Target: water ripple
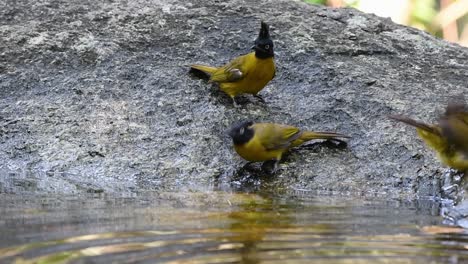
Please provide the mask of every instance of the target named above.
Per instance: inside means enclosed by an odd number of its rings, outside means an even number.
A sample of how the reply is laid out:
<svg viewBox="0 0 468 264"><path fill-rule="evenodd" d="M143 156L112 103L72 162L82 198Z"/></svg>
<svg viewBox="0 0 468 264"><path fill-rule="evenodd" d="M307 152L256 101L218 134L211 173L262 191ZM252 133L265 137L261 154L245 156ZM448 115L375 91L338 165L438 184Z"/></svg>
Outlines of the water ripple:
<svg viewBox="0 0 468 264"><path fill-rule="evenodd" d="M4 217L0 224L0 231L5 235L0 238L0 247L0 263L231 263L425 263L468 263L468 233L462 229L437 225L441 220L433 211L433 205L421 202L406 204L383 201L337 201L324 203L323 199L302 199L287 197L261 197L257 195L221 194L210 194L199 199L190 196L191 203L183 206L171 199L162 201L160 196L151 198L154 202L141 204L141 199L137 197L124 203L115 203L111 206L101 197L85 200L23 201L21 206L11 206L11 197L0 203ZM171 198L187 200L187 193L183 196L175 195Z"/></svg>

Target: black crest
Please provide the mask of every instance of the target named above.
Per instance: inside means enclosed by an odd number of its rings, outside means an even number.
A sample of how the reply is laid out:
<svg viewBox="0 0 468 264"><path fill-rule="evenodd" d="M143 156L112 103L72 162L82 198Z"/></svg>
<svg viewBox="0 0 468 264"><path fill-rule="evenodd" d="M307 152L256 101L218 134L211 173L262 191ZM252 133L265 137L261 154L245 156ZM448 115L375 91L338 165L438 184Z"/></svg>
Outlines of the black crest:
<svg viewBox="0 0 468 264"><path fill-rule="evenodd" d="M261 39L270 39L269 28L269 26L263 21L261 21L261 27L260 32L258 38Z"/></svg>
<svg viewBox="0 0 468 264"><path fill-rule="evenodd" d="M454 115L454 114L463 113L467 113L468 111L468 107L465 102L464 96L462 95L457 95L459 96L454 96L450 98L448 105L446 109L445 116Z"/></svg>
<svg viewBox="0 0 468 264"><path fill-rule="evenodd" d="M252 48L256 51L255 52L256 57L264 59L266 58L270 58L274 56L273 42L270 37L269 28L269 27L266 23L262 21L261 23L261 27L260 32L257 39L255 41L255 46Z"/></svg>

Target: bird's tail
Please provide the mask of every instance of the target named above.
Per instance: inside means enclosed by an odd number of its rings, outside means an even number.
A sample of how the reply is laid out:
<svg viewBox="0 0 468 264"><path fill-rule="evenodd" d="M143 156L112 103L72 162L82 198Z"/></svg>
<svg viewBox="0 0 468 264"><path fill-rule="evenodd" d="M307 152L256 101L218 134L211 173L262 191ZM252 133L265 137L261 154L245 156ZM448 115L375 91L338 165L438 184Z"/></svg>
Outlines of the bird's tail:
<svg viewBox="0 0 468 264"><path fill-rule="evenodd" d="M388 117L391 119L401 122L417 128L435 135L440 135L440 132L436 128L432 126L416 120L404 116L396 115L389 115Z"/></svg>
<svg viewBox="0 0 468 264"><path fill-rule="evenodd" d="M436 150L439 154L446 151L448 146L446 138L442 134L438 126L432 126L412 119L402 116L396 116L392 115L388 117L394 120L402 122L411 126L415 127L419 136L424 140L427 145Z"/></svg>
<svg viewBox="0 0 468 264"><path fill-rule="evenodd" d="M344 138L349 138L351 137L343 134L331 132L318 132L308 131L304 131L299 138L305 141L307 141L315 139L325 139Z"/></svg>
<svg viewBox="0 0 468 264"><path fill-rule="evenodd" d="M210 75L218 69L215 67L208 66L204 65L195 64L190 66L191 68L191 70L197 70L209 75Z"/></svg>
<svg viewBox="0 0 468 264"><path fill-rule="evenodd" d="M319 132L307 131L303 131L299 137L294 141L292 145L294 146L298 146L308 141L316 139L330 139L345 138L349 138L351 137L343 134L331 132Z"/></svg>

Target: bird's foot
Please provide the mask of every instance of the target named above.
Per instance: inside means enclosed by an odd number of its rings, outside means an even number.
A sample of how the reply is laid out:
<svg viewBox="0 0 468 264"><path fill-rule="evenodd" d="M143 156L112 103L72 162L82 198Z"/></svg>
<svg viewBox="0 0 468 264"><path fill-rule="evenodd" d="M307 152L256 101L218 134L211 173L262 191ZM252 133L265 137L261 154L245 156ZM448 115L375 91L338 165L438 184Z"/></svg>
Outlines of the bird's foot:
<svg viewBox="0 0 468 264"><path fill-rule="evenodd" d="M252 169L252 164L253 166L254 162L248 162L241 168L246 169Z"/></svg>
<svg viewBox="0 0 468 264"><path fill-rule="evenodd" d="M262 165L262 171L263 171L269 174L273 175L277 172L279 165L278 167L279 161L277 160L272 160L268 161L265 161Z"/></svg>
<svg viewBox="0 0 468 264"><path fill-rule="evenodd" d="M234 108L240 108L240 105L236 102L235 97L232 97L233 104Z"/></svg>
<svg viewBox="0 0 468 264"><path fill-rule="evenodd" d="M254 97L258 99L258 100L264 104L266 103L264 99L261 95L256 94L252 96L254 96Z"/></svg>

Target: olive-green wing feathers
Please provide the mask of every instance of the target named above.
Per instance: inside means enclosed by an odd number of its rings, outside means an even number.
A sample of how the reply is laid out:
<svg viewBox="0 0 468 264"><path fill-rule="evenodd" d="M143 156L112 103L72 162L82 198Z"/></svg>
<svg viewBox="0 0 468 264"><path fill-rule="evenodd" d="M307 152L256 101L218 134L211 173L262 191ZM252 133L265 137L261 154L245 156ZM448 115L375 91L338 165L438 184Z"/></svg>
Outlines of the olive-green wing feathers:
<svg viewBox="0 0 468 264"><path fill-rule="evenodd" d="M263 146L268 150L272 150L289 148L292 142L300 137L301 133L299 129L295 127L291 126L274 124L270 123L258 123L253 125L256 135Z"/></svg>
<svg viewBox="0 0 468 264"><path fill-rule="evenodd" d="M459 103L451 102L448 106L445 116L440 119L439 124L442 130L443 135L446 137L448 142L456 149L463 152L468 156L468 113L467 106L463 103Z"/></svg>
<svg viewBox="0 0 468 264"><path fill-rule="evenodd" d="M464 152L464 153L468 155L468 122L466 122L466 119L457 118L455 121L451 122L451 129L452 133L447 137L449 143L454 143L460 147L458 148Z"/></svg>
<svg viewBox="0 0 468 264"><path fill-rule="evenodd" d="M235 82L244 78L246 73L245 72L243 68L244 63L246 58L245 56L241 56L236 58L224 66L220 68L215 72L211 75L210 81L221 83L228 82Z"/></svg>

